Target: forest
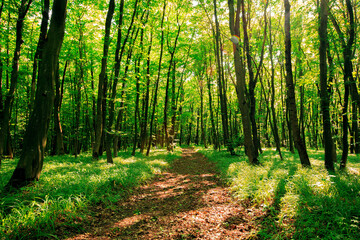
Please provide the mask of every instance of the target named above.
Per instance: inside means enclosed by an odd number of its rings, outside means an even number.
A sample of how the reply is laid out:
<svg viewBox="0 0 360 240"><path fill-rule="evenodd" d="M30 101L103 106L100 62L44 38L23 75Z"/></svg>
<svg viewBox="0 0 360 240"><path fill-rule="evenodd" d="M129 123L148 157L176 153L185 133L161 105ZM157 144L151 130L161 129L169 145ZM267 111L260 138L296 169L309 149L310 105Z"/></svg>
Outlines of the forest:
<svg viewBox="0 0 360 240"><path fill-rule="evenodd" d="M0 239L105 239L202 239L360 239L360 55L358 50L360 46L360 0L265 0L261 1L239 0L72 0L0 0L0 220ZM165 198L162 202L152 198L136 199L154 192ZM219 211L203 210L211 206ZM171 183L171 187L156 188ZM194 220L203 217L199 223Z"/></svg>

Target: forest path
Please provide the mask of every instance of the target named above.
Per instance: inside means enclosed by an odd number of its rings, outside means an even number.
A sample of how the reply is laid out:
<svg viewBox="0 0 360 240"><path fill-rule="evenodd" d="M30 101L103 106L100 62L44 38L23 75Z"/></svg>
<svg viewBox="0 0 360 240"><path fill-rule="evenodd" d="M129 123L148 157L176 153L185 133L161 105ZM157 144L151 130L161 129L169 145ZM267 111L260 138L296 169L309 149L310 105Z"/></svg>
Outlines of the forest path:
<svg viewBox="0 0 360 240"><path fill-rule="evenodd" d="M256 227L254 220L258 210L246 208L235 201L227 189L217 176L215 164L209 162L205 156L191 149L183 149L182 158L175 160L168 172L160 174L151 182L134 190L133 194L125 200L118 203L117 208L112 210L101 208L90 226L87 233L75 236L68 239L242 239L250 237Z"/></svg>

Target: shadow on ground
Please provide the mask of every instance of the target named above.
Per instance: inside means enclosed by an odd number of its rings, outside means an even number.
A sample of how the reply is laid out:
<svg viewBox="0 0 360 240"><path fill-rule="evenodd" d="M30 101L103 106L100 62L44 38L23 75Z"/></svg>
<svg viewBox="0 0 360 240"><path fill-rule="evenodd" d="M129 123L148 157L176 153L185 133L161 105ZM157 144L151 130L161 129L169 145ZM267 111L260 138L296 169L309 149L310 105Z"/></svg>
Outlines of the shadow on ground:
<svg viewBox="0 0 360 240"><path fill-rule="evenodd" d="M256 209L247 209L233 201L229 192L220 181L217 175L215 164L211 163L201 154L196 152L192 149L183 149L182 159L173 160L171 170L158 176L150 183L135 189L132 195L112 208L100 205L93 208L94 215L89 221L87 232L67 239L242 239L250 237L252 232L256 227L252 221Z"/></svg>

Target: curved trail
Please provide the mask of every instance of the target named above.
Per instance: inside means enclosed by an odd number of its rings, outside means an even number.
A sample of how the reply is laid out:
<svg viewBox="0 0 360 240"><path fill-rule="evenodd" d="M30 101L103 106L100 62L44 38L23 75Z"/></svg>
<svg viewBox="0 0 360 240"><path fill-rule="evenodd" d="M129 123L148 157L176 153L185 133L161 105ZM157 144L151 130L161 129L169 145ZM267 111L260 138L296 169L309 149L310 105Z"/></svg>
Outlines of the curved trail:
<svg viewBox="0 0 360 240"><path fill-rule="evenodd" d="M245 208L234 201L228 190L220 181L216 175L217 173L214 164L209 162L203 155L191 149L183 149L182 158L175 160L168 172L158 175L153 181L134 190L133 194L125 200L118 203L118 209L102 209L93 220L88 232L68 239L245 239L251 237L251 230L255 230L254 216L258 210Z"/></svg>

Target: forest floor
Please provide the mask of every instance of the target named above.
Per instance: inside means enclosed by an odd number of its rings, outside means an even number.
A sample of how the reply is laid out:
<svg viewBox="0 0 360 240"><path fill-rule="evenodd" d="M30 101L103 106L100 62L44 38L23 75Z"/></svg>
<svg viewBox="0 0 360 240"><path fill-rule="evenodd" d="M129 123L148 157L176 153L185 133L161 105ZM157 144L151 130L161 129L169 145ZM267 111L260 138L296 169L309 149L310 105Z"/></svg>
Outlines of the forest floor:
<svg viewBox="0 0 360 240"><path fill-rule="evenodd" d="M199 239L241 239L256 238L257 223L263 218L266 213L243 202L241 204L232 198L229 190L219 178L215 164L208 161L206 157L190 148L185 148L180 159L174 160L171 167L168 171L158 175L152 181L137 188L126 198L110 208L103 205L94 206L92 210L93 216L89 217L88 224L85 228L85 233L74 235L67 239Z"/></svg>

